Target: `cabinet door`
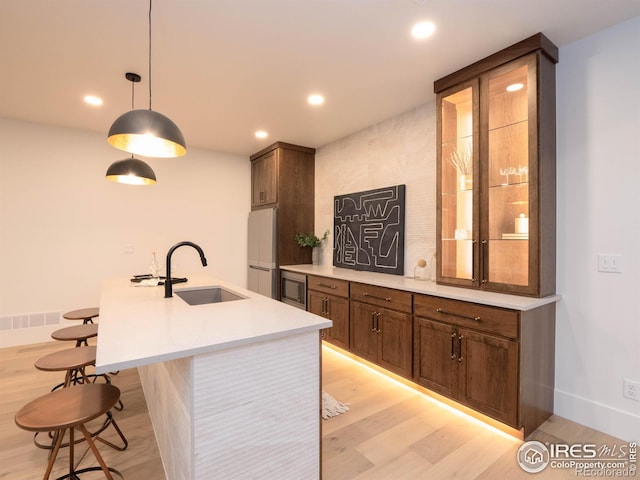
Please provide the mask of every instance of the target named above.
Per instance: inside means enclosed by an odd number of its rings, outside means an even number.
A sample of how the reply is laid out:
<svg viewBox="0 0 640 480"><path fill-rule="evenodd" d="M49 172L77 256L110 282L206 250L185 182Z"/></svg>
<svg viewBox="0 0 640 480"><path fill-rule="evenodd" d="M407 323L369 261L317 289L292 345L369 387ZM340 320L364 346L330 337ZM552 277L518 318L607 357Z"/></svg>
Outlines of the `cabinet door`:
<svg viewBox="0 0 640 480"><path fill-rule="evenodd" d="M406 377L410 378L412 373L412 329L412 320L409 314L394 311L385 309L381 309L380 315L377 319L378 343L378 362L380 366Z"/></svg>
<svg viewBox="0 0 640 480"><path fill-rule="evenodd" d="M498 420L511 425L517 427L518 383L518 343L497 337L460 328L457 333L459 346L458 400L467 405Z"/></svg>
<svg viewBox="0 0 640 480"><path fill-rule="evenodd" d="M414 350L416 359L414 377L416 382L425 387L451 398L455 398L457 386L456 384L458 364L457 347L457 337L455 328L445 324L428 320L424 318L416 317L415 324Z"/></svg>
<svg viewBox="0 0 640 480"><path fill-rule="evenodd" d="M323 293L311 290L308 290L307 301L307 310L310 312L320 316L325 316L324 302L325 296Z"/></svg>
<svg viewBox="0 0 640 480"><path fill-rule="evenodd" d="M437 281L462 286L479 286L477 252L477 245L479 222L478 150L479 114L478 80L476 79L439 94L437 98L438 117L437 142L437 210L439 214L437 218Z"/></svg>
<svg viewBox="0 0 640 480"><path fill-rule="evenodd" d="M326 318L325 311L325 296L323 293L311 290L308 290L307 295L307 311ZM327 340L329 335L331 328L327 328L322 330L321 334L323 339Z"/></svg>
<svg viewBox="0 0 640 480"><path fill-rule="evenodd" d="M372 306L363 303L352 301L350 303L350 336L349 341L350 351L354 354L373 362L377 362L377 343L378 337L376 333L377 318L377 314Z"/></svg>
<svg viewBox="0 0 640 480"><path fill-rule="evenodd" d="M349 303L348 299L334 296L327 295L325 302L325 310L329 319L333 321L333 326L326 331L328 335L327 340L337 346L347 349L349 348Z"/></svg>
<svg viewBox="0 0 640 480"><path fill-rule="evenodd" d="M251 163L252 179L252 207L262 206L277 203L277 162L276 151L274 150L255 160Z"/></svg>
<svg viewBox="0 0 640 480"><path fill-rule="evenodd" d="M507 285L512 293L537 292L537 248L534 248L538 222L536 188L530 188L530 181L537 181L537 121L536 102L537 82L535 55L530 55L488 73L483 84L481 109L483 113L481 142L486 146L486 161L482 163L483 171L482 176L487 179L487 187L483 194L482 205L486 206L481 226L482 264L482 284L493 290L504 290L500 286Z"/></svg>

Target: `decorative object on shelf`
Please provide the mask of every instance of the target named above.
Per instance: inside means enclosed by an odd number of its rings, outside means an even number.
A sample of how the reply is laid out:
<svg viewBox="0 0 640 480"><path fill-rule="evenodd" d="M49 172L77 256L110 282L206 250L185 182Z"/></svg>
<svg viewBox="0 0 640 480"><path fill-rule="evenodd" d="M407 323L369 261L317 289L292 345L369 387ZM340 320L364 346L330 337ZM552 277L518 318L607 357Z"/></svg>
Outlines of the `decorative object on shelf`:
<svg viewBox="0 0 640 480"><path fill-rule="evenodd" d="M427 262L423 259L419 259L417 262L416 266L414 268L414 277L412 277L416 280L425 281L428 279Z"/></svg>
<svg viewBox="0 0 640 480"><path fill-rule="evenodd" d="M459 190L468 190L472 188L472 179L473 181L472 172L472 161L471 148L467 146L462 149L455 148L451 154L450 159L451 164L456 168L459 174Z"/></svg>
<svg viewBox="0 0 640 480"><path fill-rule="evenodd" d="M153 169L145 162L132 156L130 158L117 161L111 164L107 171L106 176L108 180L120 183L132 185L148 185L155 184L157 180ZM132 112L134 108L134 87L141 79L140 75L131 72L127 72L124 77L131 82L132 88Z"/></svg>
<svg viewBox="0 0 640 480"><path fill-rule="evenodd" d="M149 0L148 30L149 46L149 110L132 110L118 117L109 130L107 142L116 148L130 153L153 157L167 158L180 156L186 154L186 143L180 130L174 122L164 115L152 110L151 63L151 22L152 0Z"/></svg>
<svg viewBox="0 0 640 480"><path fill-rule="evenodd" d="M322 238L317 237L314 233L305 234L303 233L299 233L295 235L295 239L299 246L304 247L312 247L312 265L320 265L320 247L322 243L328 239L329 229L327 229L324 233Z"/></svg>
<svg viewBox="0 0 640 480"><path fill-rule="evenodd" d="M334 236L333 265L337 267L399 275L404 275L405 192L405 184L334 197Z"/></svg>
<svg viewBox="0 0 640 480"><path fill-rule="evenodd" d="M529 230L529 220L524 213L521 213L515 220L515 233L518 234L528 234Z"/></svg>

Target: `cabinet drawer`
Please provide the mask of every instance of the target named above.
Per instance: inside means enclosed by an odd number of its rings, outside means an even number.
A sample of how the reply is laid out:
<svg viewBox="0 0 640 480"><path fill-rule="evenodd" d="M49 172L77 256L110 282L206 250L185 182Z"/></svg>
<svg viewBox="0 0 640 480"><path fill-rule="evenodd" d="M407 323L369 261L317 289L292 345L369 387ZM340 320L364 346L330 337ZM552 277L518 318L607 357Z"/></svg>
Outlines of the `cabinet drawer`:
<svg viewBox="0 0 640 480"><path fill-rule="evenodd" d="M309 275L307 279L307 283L308 289L322 292L333 295L344 297L349 297L349 283L345 280L339 280L328 277L325 277Z"/></svg>
<svg viewBox="0 0 640 480"><path fill-rule="evenodd" d="M425 295L415 294L414 299L414 315L442 321L454 325L461 326L514 339L518 337L519 312L495 307Z"/></svg>
<svg viewBox="0 0 640 480"><path fill-rule="evenodd" d="M350 290L350 297L351 299L404 312L411 313L412 309L412 294L408 292L382 287L356 283L351 283Z"/></svg>

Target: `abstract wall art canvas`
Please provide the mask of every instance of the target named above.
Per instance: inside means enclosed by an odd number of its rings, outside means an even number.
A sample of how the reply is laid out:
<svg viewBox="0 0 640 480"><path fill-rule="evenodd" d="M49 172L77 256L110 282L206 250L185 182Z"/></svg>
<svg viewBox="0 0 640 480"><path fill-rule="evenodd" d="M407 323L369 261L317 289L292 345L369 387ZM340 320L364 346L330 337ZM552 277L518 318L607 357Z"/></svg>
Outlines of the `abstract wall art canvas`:
<svg viewBox="0 0 640 480"><path fill-rule="evenodd" d="M405 194L405 184L334 197L334 237L333 266L358 270L403 275L404 271Z"/></svg>

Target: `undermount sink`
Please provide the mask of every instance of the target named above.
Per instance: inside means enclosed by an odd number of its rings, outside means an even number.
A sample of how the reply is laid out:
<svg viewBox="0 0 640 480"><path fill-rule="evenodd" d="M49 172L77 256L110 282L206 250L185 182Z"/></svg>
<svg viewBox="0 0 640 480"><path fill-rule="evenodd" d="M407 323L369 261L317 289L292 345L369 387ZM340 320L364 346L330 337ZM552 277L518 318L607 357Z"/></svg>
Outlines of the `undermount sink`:
<svg viewBox="0 0 640 480"><path fill-rule="evenodd" d="M245 299L246 297L220 287L216 286L214 287L200 287L196 288L175 290L174 293L188 304L191 305L199 305L216 303L239 300Z"/></svg>

